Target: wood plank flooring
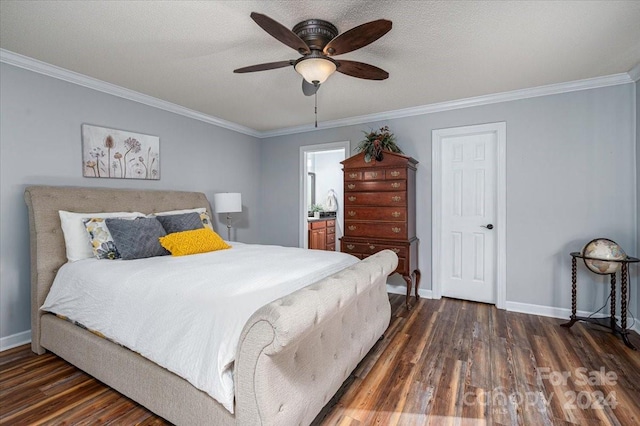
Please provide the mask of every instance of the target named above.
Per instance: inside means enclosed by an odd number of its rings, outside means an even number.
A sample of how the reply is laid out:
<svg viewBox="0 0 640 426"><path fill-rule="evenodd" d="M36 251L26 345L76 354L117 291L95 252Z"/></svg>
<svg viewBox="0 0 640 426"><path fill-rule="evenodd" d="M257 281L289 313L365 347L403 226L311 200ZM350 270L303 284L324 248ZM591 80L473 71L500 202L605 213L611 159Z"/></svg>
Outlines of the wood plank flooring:
<svg viewBox="0 0 640 426"><path fill-rule="evenodd" d="M313 424L324 425L635 425L640 424L640 353L626 348L619 339L598 327L580 323L569 330L559 327L562 320L500 311L489 305L450 299L421 300L411 312L404 309L403 296L390 295L393 313L389 329ZM52 354L35 356L27 345L0 353L0 425L54 424L59 425L128 424L161 425L168 423ZM632 332L631 341L640 348L640 337Z"/></svg>

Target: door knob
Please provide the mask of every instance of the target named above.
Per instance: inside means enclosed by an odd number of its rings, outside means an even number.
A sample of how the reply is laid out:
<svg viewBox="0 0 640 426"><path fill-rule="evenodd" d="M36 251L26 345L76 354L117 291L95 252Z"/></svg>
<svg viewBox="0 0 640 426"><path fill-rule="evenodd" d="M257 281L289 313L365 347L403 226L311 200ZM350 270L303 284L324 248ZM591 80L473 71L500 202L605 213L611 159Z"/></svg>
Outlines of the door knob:
<svg viewBox="0 0 640 426"><path fill-rule="evenodd" d="M481 225L481 226L490 230L491 230L495 227L491 224L487 224L489 225L484 226L486 225Z"/></svg>

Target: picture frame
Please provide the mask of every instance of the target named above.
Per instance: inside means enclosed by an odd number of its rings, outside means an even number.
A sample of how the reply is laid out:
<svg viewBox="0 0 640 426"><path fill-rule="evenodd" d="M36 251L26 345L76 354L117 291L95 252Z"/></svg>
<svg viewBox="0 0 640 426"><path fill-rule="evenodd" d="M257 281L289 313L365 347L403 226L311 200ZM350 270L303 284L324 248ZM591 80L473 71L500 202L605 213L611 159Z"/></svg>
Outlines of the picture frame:
<svg viewBox="0 0 640 426"><path fill-rule="evenodd" d="M82 169L83 177L94 178L129 179L160 180L160 164L159 137L124 130L114 129L88 124L82 124Z"/></svg>

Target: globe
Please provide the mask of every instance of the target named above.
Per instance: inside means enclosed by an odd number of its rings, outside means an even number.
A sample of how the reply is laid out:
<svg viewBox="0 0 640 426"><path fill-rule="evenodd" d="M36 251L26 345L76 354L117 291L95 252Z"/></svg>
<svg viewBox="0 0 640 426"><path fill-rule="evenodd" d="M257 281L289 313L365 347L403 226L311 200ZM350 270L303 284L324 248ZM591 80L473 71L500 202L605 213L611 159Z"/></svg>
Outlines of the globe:
<svg viewBox="0 0 640 426"><path fill-rule="evenodd" d="M598 238L591 241L585 245L581 255L596 259L584 259L584 262L588 269L597 274L606 275L615 273L621 268L621 263L617 262L613 262L610 260L624 260L627 256L620 246L612 240L604 238Z"/></svg>

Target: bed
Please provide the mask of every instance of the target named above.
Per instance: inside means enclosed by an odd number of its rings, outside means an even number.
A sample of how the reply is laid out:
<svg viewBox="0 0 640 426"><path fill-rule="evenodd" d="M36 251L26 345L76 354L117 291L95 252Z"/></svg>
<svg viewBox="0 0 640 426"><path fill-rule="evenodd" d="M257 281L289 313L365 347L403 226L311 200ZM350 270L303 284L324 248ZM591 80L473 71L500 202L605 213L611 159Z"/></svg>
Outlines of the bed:
<svg viewBox="0 0 640 426"><path fill-rule="evenodd" d="M26 189L25 198L29 211L32 282L32 350L39 354L49 350L166 419L176 424L255 425L310 424L388 327L390 316L390 307L385 287L387 276L396 269L397 257L391 250L381 252L317 282L262 306L248 320L241 331L233 371L235 404L233 414L214 399L184 379L134 352L40 309L45 300L59 268L66 263L64 239L57 210L81 212L139 211L145 213L199 207L211 209L204 193L190 192L34 186Z"/></svg>

